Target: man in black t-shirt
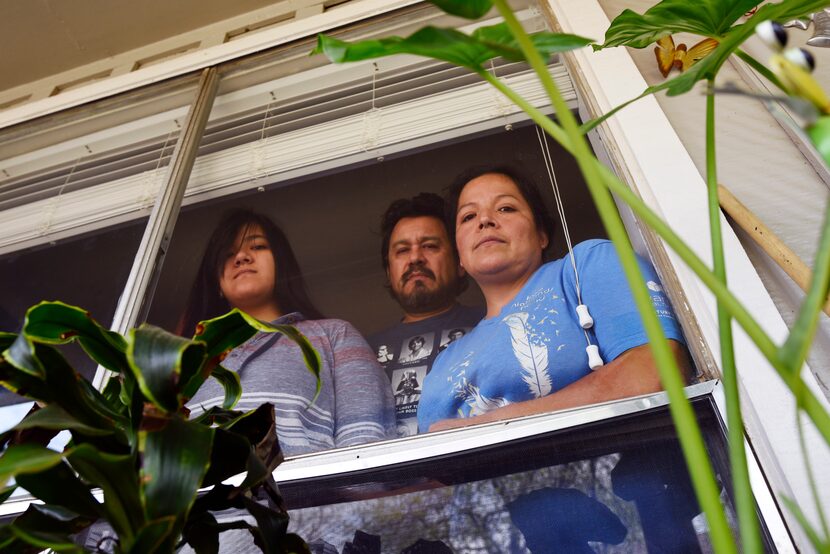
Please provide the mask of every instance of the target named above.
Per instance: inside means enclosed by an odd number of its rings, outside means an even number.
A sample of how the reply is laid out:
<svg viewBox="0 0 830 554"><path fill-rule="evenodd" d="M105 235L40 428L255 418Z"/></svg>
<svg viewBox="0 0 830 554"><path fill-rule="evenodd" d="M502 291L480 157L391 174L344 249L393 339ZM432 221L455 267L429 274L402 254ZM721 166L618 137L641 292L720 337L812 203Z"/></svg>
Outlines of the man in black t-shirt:
<svg viewBox="0 0 830 554"><path fill-rule="evenodd" d="M390 292L405 312L400 322L370 337L369 342L377 354L378 360L388 373L395 394L398 436L417 434L417 404L420 398L420 387L436 356L451 342L461 337L484 316L484 308L471 308L459 305L455 299L467 286L466 274L459 264L457 254L447 232L444 201L436 194L422 193L410 199L401 199L393 202L383 215L381 227L383 238L381 253Z"/></svg>

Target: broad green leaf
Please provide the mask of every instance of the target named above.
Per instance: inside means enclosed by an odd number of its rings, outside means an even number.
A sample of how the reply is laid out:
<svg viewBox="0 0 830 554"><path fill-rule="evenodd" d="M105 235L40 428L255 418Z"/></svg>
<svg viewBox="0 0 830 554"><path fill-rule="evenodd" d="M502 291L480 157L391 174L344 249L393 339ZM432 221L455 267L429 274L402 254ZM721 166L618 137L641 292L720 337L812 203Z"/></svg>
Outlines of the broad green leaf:
<svg viewBox="0 0 830 554"><path fill-rule="evenodd" d="M250 338L257 332L281 332L300 347L306 366L318 381L315 396L319 393L321 385L320 376L321 360L319 354L305 337L294 327L290 325L272 325L261 322L236 308L230 312L217 318L200 322L197 327L197 333L193 336L193 341L200 341L206 343L207 357L211 359L223 355ZM192 379L187 385L187 392L195 393L195 383ZM228 400L228 391L226 387L226 403ZM209 376L205 373L204 380ZM211 364L205 364L209 369Z"/></svg>
<svg viewBox="0 0 830 554"><path fill-rule="evenodd" d="M4 503L14 492L17 488L17 485L12 485L0 490L0 504Z"/></svg>
<svg viewBox="0 0 830 554"><path fill-rule="evenodd" d="M242 393L242 389L239 377L237 373L226 369L222 366L217 364L212 370L211 375L214 378L221 384L225 392L225 397L223 403L222 408L229 410L233 409L236 405L241 397Z"/></svg>
<svg viewBox="0 0 830 554"><path fill-rule="evenodd" d="M210 460L214 434L214 429L190 421L174 418L159 430L141 433L141 438L143 463L141 472L142 494L147 515L152 520L171 515L178 517L181 526L195 499L198 490L207 471Z"/></svg>
<svg viewBox="0 0 830 554"><path fill-rule="evenodd" d="M37 552L47 548L57 552L68 552L82 554L85 552L83 548L74 543L69 536L53 533L47 531L25 530L18 527L12 524L8 528L12 535L24 542L37 547Z"/></svg>
<svg viewBox="0 0 830 554"><path fill-rule="evenodd" d="M475 30L471 36L454 29L439 28L428 26L419 30L407 38L391 37L350 43L322 35L318 35L318 46L312 53L323 53L334 63L352 62L399 54L410 54L436 59L467 68L475 72L484 71L483 63L491 59L501 56L514 61L524 60L524 56L504 23ZM550 33L538 33L531 36L535 46L545 56L582 47L593 41L573 35Z"/></svg>
<svg viewBox="0 0 830 554"><path fill-rule="evenodd" d="M280 510L267 506L261 504L247 497L243 497L243 501L246 509L255 519L257 523L257 528L251 530L255 538L255 543L262 548L263 552L282 552L281 544L285 538L288 525L288 515Z"/></svg>
<svg viewBox="0 0 830 554"><path fill-rule="evenodd" d="M28 534L46 530L50 533L65 536L71 535L79 532L86 528L95 521L96 517L84 517L59 505L48 505L30 504L26 511L13 521L14 527Z"/></svg>
<svg viewBox="0 0 830 554"><path fill-rule="evenodd" d="M191 517L188 522L182 534L182 539L192 547L197 554L218 554L219 550L219 529L215 517L209 513L205 512L196 517Z"/></svg>
<svg viewBox="0 0 830 554"><path fill-rule="evenodd" d="M171 515L148 522L137 534L127 552L131 554L142 554L146 553L171 551L177 537L174 533L174 529L176 520L176 516Z"/></svg>
<svg viewBox="0 0 830 554"><path fill-rule="evenodd" d="M125 353L126 343L120 335L104 328L91 317L89 313L79 308L59 302L41 302L27 311L23 329L23 333L32 341L50 344L64 344L77 340L90 357L103 366L113 371L122 372L127 368Z"/></svg>
<svg viewBox="0 0 830 554"><path fill-rule="evenodd" d="M449 14L469 19L478 19L484 16L492 7L492 0L430 0L430 2L438 7L443 11Z"/></svg>
<svg viewBox="0 0 830 554"><path fill-rule="evenodd" d="M100 505L91 494L88 486L81 481L65 462L61 461L53 466L35 474L18 474L16 478L18 484L37 498L48 504L63 506L80 515L95 519L101 516Z"/></svg>
<svg viewBox="0 0 830 554"><path fill-rule="evenodd" d="M642 49L667 35L680 32L685 32L720 39L742 15L761 2L757 0L663 0L641 15L629 9L625 10L613 20L606 34L604 43L594 49L624 45Z"/></svg>
<svg viewBox="0 0 830 554"><path fill-rule="evenodd" d="M89 483L102 489L105 501L102 507L107 519L119 537L128 542L132 540L137 529L141 528L145 520L139 489L140 490L134 457L130 455L115 455L103 452L88 444L84 444L75 448L68 453L67 459L74 470Z"/></svg>
<svg viewBox="0 0 830 554"><path fill-rule="evenodd" d="M127 356L130 368L142 392L153 404L168 412L176 412L179 407L179 390L183 366L200 368L205 358L205 347L202 343L184 339L152 325L145 324L137 329L131 330L128 336Z"/></svg>
<svg viewBox="0 0 830 554"><path fill-rule="evenodd" d="M104 428L96 427L80 422L58 405L50 404L32 413L14 427L15 430L19 430L41 428L55 430L76 430L81 432L86 435L104 435L113 433L112 428Z"/></svg>
<svg viewBox="0 0 830 554"><path fill-rule="evenodd" d="M109 403L91 384L74 370L57 350L49 346L37 344L35 348L36 357L41 361L46 369L46 382L50 390L58 392L52 400L79 421L98 428L115 430L117 436L123 440L123 434L118 430L126 426L126 419L116 411L112 409Z"/></svg>
<svg viewBox="0 0 830 554"><path fill-rule="evenodd" d="M217 427L214 431L213 448L210 454L210 464L203 480L202 486L216 485L235 475L241 474L246 471L249 456L253 450L252 444L242 435L224 430Z"/></svg>
<svg viewBox="0 0 830 554"><path fill-rule="evenodd" d="M34 345L25 335L20 334L8 349L3 352L3 356L6 361L18 369L34 377L41 379L45 378L45 369L35 355L35 349Z"/></svg>
<svg viewBox="0 0 830 554"><path fill-rule="evenodd" d="M11 445L0 457L0 483L5 485L9 478L22 474L32 474L44 471L62 462L63 454L36 444Z"/></svg>

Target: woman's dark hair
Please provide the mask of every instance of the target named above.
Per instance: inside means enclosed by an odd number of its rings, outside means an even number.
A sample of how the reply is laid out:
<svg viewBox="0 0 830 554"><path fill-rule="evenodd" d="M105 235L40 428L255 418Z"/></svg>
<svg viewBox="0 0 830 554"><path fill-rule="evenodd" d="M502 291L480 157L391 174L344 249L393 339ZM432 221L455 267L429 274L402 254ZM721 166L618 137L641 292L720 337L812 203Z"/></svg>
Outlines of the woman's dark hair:
<svg viewBox="0 0 830 554"><path fill-rule="evenodd" d="M199 321L216 317L230 310L231 306L220 293L219 279L227 253L233 249L239 232L244 229L246 233L252 228L258 226L262 229L271 249L276 267L276 281L274 289L274 297L282 313L300 312L309 319L319 319L323 317L308 297L297 260L285 235L279 227L267 216L248 210L241 209L226 213L213 232L208 242L183 315L178 328L179 334L188 335L192 333Z"/></svg>
<svg viewBox="0 0 830 554"><path fill-rule="evenodd" d="M447 213L446 220L453 223L447 227L454 243L455 239L455 223L460 195L467 184L478 177L488 174L498 174L508 177L516 186L531 210L536 228L545 232L548 238L548 245L545 251L549 250L553 242L555 228L551 219L545 208L544 202L536 185L520 170L510 165L484 165L471 168L459 175L447 189Z"/></svg>

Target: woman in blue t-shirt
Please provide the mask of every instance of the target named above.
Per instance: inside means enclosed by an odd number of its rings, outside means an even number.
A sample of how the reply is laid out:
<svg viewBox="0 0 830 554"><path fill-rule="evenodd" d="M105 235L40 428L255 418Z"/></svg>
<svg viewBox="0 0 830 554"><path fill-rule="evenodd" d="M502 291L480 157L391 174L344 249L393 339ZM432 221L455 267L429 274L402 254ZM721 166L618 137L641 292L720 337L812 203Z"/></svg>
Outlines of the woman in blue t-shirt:
<svg viewBox="0 0 830 554"><path fill-rule="evenodd" d="M476 170L461 177L451 189L449 203L455 222L455 238L462 267L478 284L486 299L487 315L472 331L442 351L425 380L418 410L419 431L424 432L529 415L659 391L661 384L642 324L612 244L605 240L592 240L576 245L571 256L543 264L543 253L552 238L552 226L537 190L514 170L506 168ZM680 328L653 269L645 260L639 260L656 312L684 373L691 373ZM576 308L581 304L589 306L594 323L587 331L581 327ZM588 344L599 355L589 363Z"/></svg>

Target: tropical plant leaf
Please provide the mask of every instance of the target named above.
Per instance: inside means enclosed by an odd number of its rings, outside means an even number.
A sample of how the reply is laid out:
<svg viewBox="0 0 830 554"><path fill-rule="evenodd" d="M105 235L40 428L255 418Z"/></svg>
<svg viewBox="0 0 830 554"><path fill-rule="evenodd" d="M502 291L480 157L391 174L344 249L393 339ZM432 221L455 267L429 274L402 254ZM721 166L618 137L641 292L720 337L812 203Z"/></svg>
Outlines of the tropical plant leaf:
<svg viewBox="0 0 830 554"><path fill-rule="evenodd" d="M188 368L187 374L197 373L205 359L205 345L200 342L184 339L152 325L145 324L137 329L131 330L128 336L127 358L133 375L143 394L157 407L168 412L176 412L179 407L179 387L182 378L183 366Z"/></svg>
<svg viewBox="0 0 830 554"><path fill-rule="evenodd" d="M255 519L257 523L257 528L250 530L254 537L254 542L265 552L282 552L282 542L285 538L289 519L287 514L272 506L260 504L259 502L246 496L242 498L246 509Z"/></svg>
<svg viewBox="0 0 830 554"><path fill-rule="evenodd" d="M18 474L16 478L18 484L39 499L49 504L64 506L79 515L88 517L94 520L101 516L100 504L94 499L87 485L83 483L63 460L56 464L35 474Z"/></svg>
<svg viewBox="0 0 830 554"><path fill-rule="evenodd" d="M504 23L477 29L470 36L456 30L429 26L417 31L407 38L391 37L351 43L323 35L318 35L318 45L312 53L323 53L334 63L352 62L399 54L410 54L436 59L467 68L475 72L484 71L483 63L491 59L501 56L514 61L524 60L524 56ZM538 33L530 36L540 53L546 56L579 48L591 43L591 39L559 33Z"/></svg>
<svg viewBox="0 0 830 554"><path fill-rule="evenodd" d="M805 533L816 552L827 552L830 548L830 544L823 542L819 534L806 517L799 505L790 498L782 495L782 501L787 508L794 516Z"/></svg>
<svg viewBox="0 0 830 554"><path fill-rule="evenodd" d="M660 38L673 33L686 32L718 39L722 37L742 15L761 2L760 0L697 0L693 2L686 0L663 0L641 15L629 9L625 10L613 20L606 34L604 44L593 47L597 50L608 47L624 45L636 48L642 48L650 45Z"/></svg>
<svg viewBox="0 0 830 554"><path fill-rule="evenodd" d="M72 511L60 506L45 504L46 505L30 504L25 512L14 520L13 524L18 529L28 533L48 530L48 532L65 536L76 534L89 526L95 521L95 517L84 517Z"/></svg>
<svg viewBox="0 0 830 554"><path fill-rule="evenodd" d="M492 0L430 0L430 2L438 7L443 11L448 14L474 20L483 17L492 7Z"/></svg>
<svg viewBox="0 0 830 554"><path fill-rule="evenodd" d="M142 492L143 501L147 515L151 520L172 516L174 520L170 533L174 539L183 527L210 462L215 430L200 424L173 417L159 430L141 432L142 456L143 460L141 472Z"/></svg>
<svg viewBox="0 0 830 554"><path fill-rule="evenodd" d="M76 419L60 406L53 404L49 404L31 413L13 428L18 431L39 428L59 431L62 430L77 430L86 435L105 435L114 433L111 428L105 428L95 427L81 422Z"/></svg>
<svg viewBox="0 0 830 554"><path fill-rule="evenodd" d="M89 444L83 444L69 451L67 459L74 470L89 483L102 489L106 500L102 507L107 519L119 537L127 543L131 542L137 530L141 528L146 520L141 500L139 483L134 457L130 455L115 455L103 452Z"/></svg>
<svg viewBox="0 0 830 554"><path fill-rule="evenodd" d="M23 372L39 379L45 378L45 369L35 355L35 345L25 335L21 334L16 339L3 353L3 357L7 362Z"/></svg>
<svg viewBox="0 0 830 554"><path fill-rule="evenodd" d="M0 457L0 483L5 485L10 478L23 474L30 474L42 472L62 462L63 454L36 444L11 445Z"/></svg>
<svg viewBox="0 0 830 554"><path fill-rule="evenodd" d="M148 522L145 526L140 529L128 551L131 554L142 554L152 552L159 552L172 551L172 546L175 542L176 537L173 532L175 525L176 517L171 515Z"/></svg>
<svg viewBox="0 0 830 554"><path fill-rule="evenodd" d="M82 554L85 552L83 548L74 543L69 536L41 530L21 529L13 524L6 527L13 537L34 547L34 549L22 549L18 550L11 546L4 546L4 552L40 552L47 548L57 552L65 552Z"/></svg>
<svg viewBox="0 0 830 554"><path fill-rule="evenodd" d="M287 338L295 342L299 347L302 353L305 365L317 380L315 399L321 388L320 374L321 360L319 354L305 337L294 327L290 325L272 325L262 322L235 308L230 312L217 318L200 322L193 340L205 343L208 359L212 360L223 355L250 338L257 332L281 332ZM195 376L187 384L185 393L194 394L200 384ZM226 387L226 404L230 398ZM202 378L207 379L208 375L203 373ZM205 367L211 368L209 361Z"/></svg>
<svg viewBox="0 0 830 554"><path fill-rule="evenodd" d="M106 329L94 320L89 313L82 309L59 302L41 302L27 311L22 332L31 340L48 344L64 344L77 340L90 357L106 368L116 372L123 372L128 364L125 356L126 344L122 336Z"/></svg>
<svg viewBox="0 0 830 554"><path fill-rule="evenodd" d="M197 554L218 554L219 550L219 532L218 525L215 518L210 513L204 512L195 517L190 518L182 534L183 541L189 544Z"/></svg>

